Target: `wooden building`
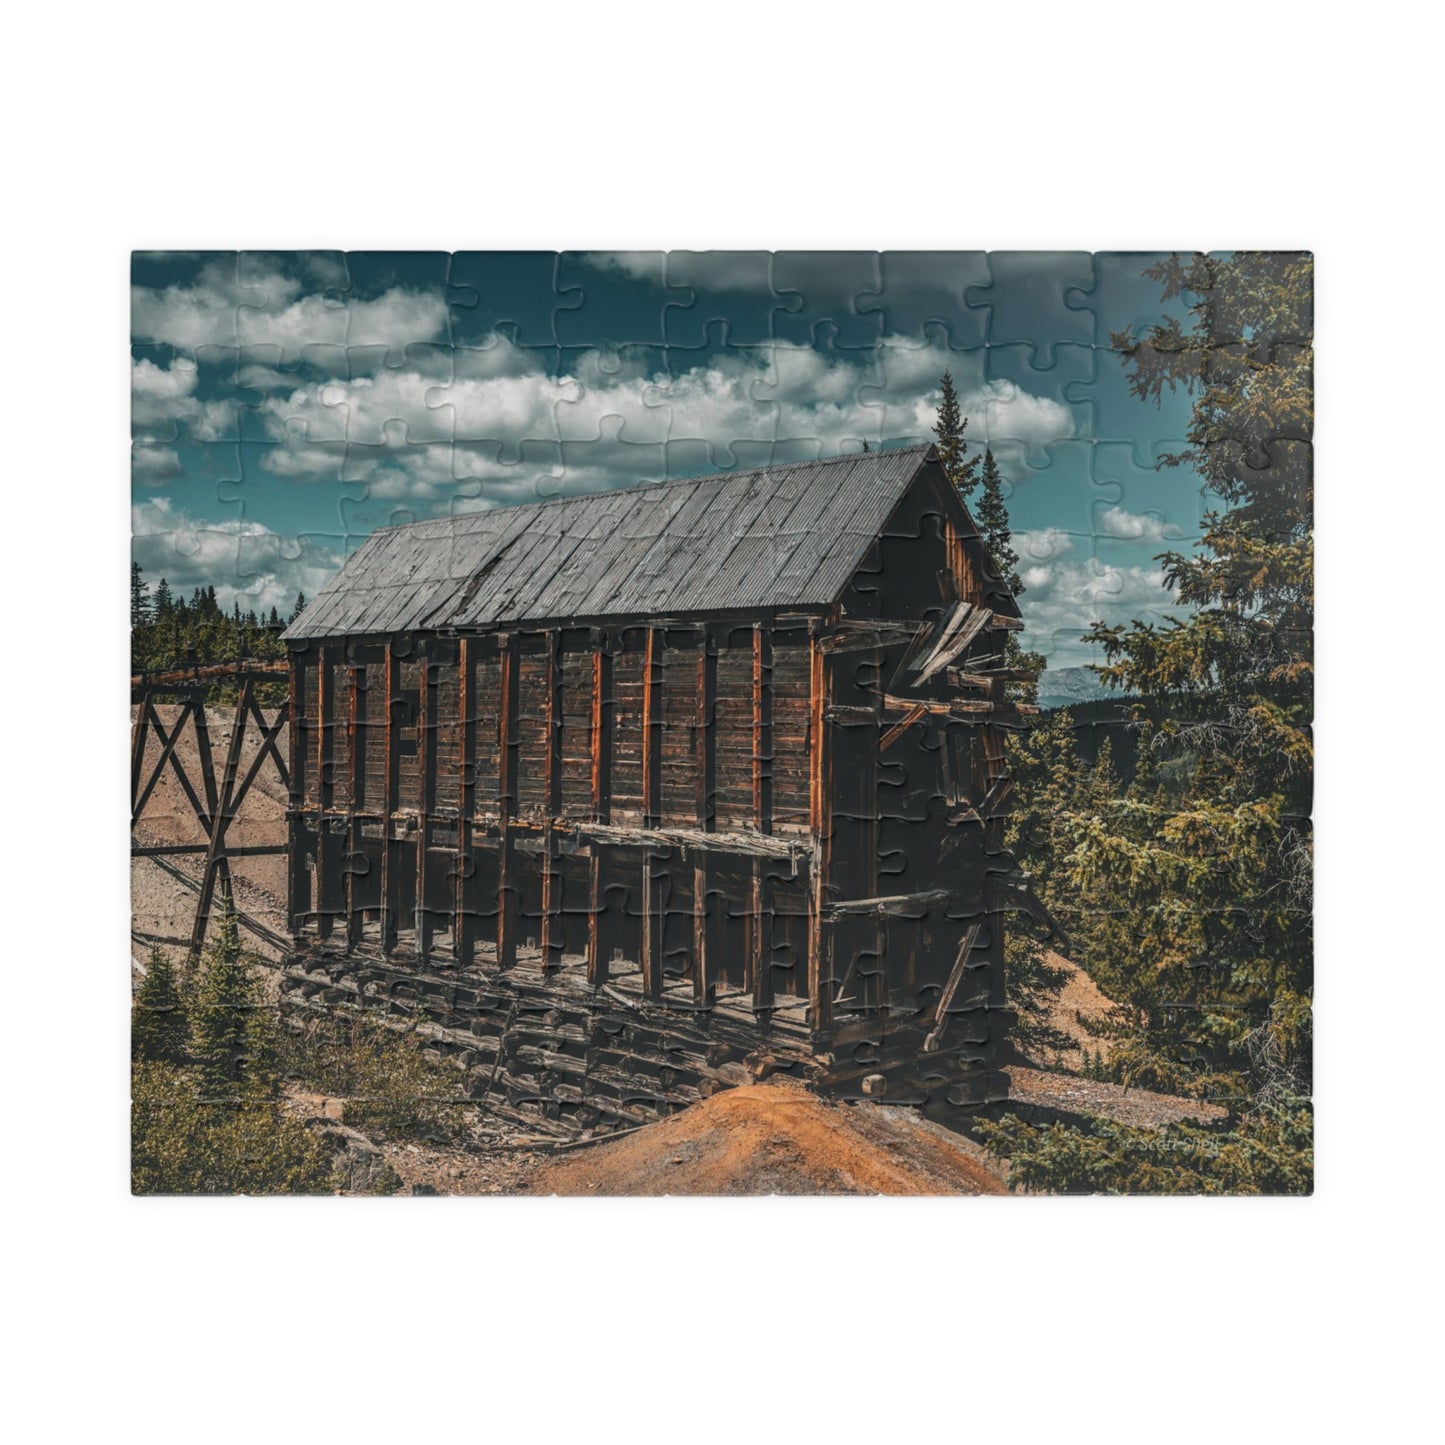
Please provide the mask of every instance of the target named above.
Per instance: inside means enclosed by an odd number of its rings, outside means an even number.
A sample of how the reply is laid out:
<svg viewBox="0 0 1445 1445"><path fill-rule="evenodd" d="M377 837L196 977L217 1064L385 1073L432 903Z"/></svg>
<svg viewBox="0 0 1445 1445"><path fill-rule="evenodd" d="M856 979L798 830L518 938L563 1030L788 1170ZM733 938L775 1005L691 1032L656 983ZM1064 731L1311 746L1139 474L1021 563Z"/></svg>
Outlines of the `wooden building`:
<svg viewBox="0 0 1445 1445"><path fill-rule="evenodd" d="M977 530L930 448L915 447L632 488L384 529L372 535L285 635L291 648L290 987L312 1003L371 1002L414 1013L514 1103L581 1107L605 1092L614 1118L723 1070L727 1062L802 1067L821 1084L895 1098L946 1095L961 1104L997 1094L996 1054L1003 1027L1003 913L1031 900L1009 880L1000 832L1009 787L1001 732L1027 710L1005 701L1007 633L1022 626L1014 599L993 575ZM546 1017L556 1026L526 1042L524 1025Z"/></svg>

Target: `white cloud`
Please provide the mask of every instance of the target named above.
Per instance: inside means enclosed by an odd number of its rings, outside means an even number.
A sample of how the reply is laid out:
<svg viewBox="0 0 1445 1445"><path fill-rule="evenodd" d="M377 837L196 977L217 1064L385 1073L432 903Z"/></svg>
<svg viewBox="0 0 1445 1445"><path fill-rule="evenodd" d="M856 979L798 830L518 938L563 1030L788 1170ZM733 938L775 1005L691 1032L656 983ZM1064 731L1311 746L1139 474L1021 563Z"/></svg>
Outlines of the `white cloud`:
<svg viewBox="0 0 1445 1445"><path fill-rule="evenodd" d="M164 577L174 593L188 595L195 586L215 586L219 603L226 609L238 601L243 610L267 612L274 606L284 613L290 612L298 590L314 597L341 566L340 540L284 536L253 522L200 523L163 496L132 507L133 559L139 562L152 588Z"/></svg>
<svg viewBox="0 0 1445 1445"><path fill-rule="evenodd" d="M1134 514L1115 505L1099 511L1097 518L1098 531L1101 535L1120 539L1158 543L1181 538L1183 534L1179 527L1165 521L1159 513Z"/></svg>
<svg viewBox="0 0 1445 1445"><path fill-rule="evenodd" d="M235 258L219 258L206 264L193 283L160 288L132 287L132 334L134 340L161 342L192 353L202 348L275 347L283 361L298 357L303 347L377 346L400 358L408 345L433 342L447 334L448 305L440 293L395 288L374 299L334 299L317 291L303 292L302 283L263 260L239 267Z"/></svg>

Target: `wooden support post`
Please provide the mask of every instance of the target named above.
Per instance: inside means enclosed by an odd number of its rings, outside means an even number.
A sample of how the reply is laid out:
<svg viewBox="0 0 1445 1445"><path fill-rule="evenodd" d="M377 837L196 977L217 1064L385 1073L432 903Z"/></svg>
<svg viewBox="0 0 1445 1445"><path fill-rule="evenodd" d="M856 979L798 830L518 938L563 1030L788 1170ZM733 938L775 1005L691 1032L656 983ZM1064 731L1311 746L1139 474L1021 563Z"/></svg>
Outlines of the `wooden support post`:
<svg viewBox="0 0 1445 1445"><path fill-rule="evenodd" d="M209 835L214 826L219 804L218 791L203 692L193 700L191 710L205 795L205 815L202 821ZM222 853L216 860L216 878L221 883L223 899L232 899L232 885L228 859ZM198 904L196 920L193 926L193 943L198 928L204 929ZM173 752L172 759L180 773L185 776L178 757Z"/></svg>
<svg viewBox="0 0 1445 1445"><path fill-rule="evenodd" d="M553 629L545 635L545 648L544 825L542 863L542 906L541 947L544 972L553 972L561 968L563 945L563 921L561 913L562 877L555 836L556 821L562 812L563 698L563 663L560 631Z"/></svg>
<svg viewBox="0 0 1445 1445"><path fill-rule="evenodd" d="M474 864L472 856L473 821L476 803L476 711L474 642L464 636L459 643L458 670L458 717L460 752L457 853L455 863L453 938L458 965L466 967L474 961L475 931L472 912Z"/></svg>
<svg viewBox="0 0 1445 1445"><path fill-rule="evenodd" d="M758 624L753 627L751 692L752 712L752 824L762 835L772 834L772 639L770 626ZM752 865L748 942L747 979L753 991L754 1011L770 1011L773 1005L772 973L771 898L765 859L755 858Z"/></svg>
<svg viewBox="0 0 1445 1445"><path fill-rule="evenodd" d="M518 745L519 651L517 634L511 634L501 639L498 723L499 759L497 802L500 833L498 855L498 906L496 953L499 968L509 968L515 964L517 952L518 909L516 889L513 826L518 803Z"/></svg>
<svg viewBox="0 0 1445 1445"><path fill-rule="evenodd" d="M361 825L358 815L365 784L365 741L366 709L365 674L362 668L353 665L348 667L347 727L349 776L348 781L348 853L345 877L346 941L349 952L361 942L363 935L362 911L358 904L358 870L362 864Z"/></svg>
<svg viewBox="0 0 1445 1445"><path fill-rule="evenodd" d="M414 924L416 957L425 965L431 950L431 919L427 895L428 851L431 832L431 817L435 806L436 707L437 691L433 681L434 661L427 656L420 659L417 732L418 806L415 853L415 879Z"/></svg>
<svg viewBox="0 0 1445 1445"><path fill-rule="evenodd" d="M330 829L330 816L333 792L331 769L334 716L332 665L334 650L330 644L320 644L317 658L317 719L315 745L317 761L318 813L315 892L313 896L316 912L318 938L328 938L332 931L335 899L330 885L334 850Z"/></svg>
<svg viewBox="0 0 1445 1445"><path fill-rule="evenodd" d="M397 935L399 882L393 837L393 818L397 802L399 774L399 728L396 713L401 698L400 679L400 660L388 644L384 662L383 705L384 709L385 755L382 783L382 859L381 947L384 953L389 953L395 945Z"/></svg>
<svg viewBox="0 0 1445 1445"><path fill-rule="evenodd" d="M658 880L655 873L657 860L651 848L644 846L641 850L641 963L643 991L648 998L661 999L663 989L661 933L663 921L660 905Z"/></svg>
<svg viewBox="0 0 1445 1445"><path fill-rule="evenodd" d="M695 788L695 822L703 832L716 831L716 747L717 653L708 629L704 628L698 645L697 662L697 707L693 735L693 761ZM693 877L693 977L695 1002L702 1008L711 1007L715 1000L715 985L718 962L713 947L718 930L710 926L708 914L711 875L707 850L695 850Z"/></svg>
<svg viewBox="0 0 1445 1445"><path fill-rule="evenodd" d="M138 815L141 780L147 741L151 730L151 720L154 714L148 693L139 704L133 735L131 786L133 823ZM157 728L164 748L165 737L157 718Z"/></svg>
<svg viewBox="0 0 1445 1445"><path fill-rule="evenodd" d="M299 948L302 923L299 915L305 869L302 842L303 832L301 819L303 775L301 714L299 709L301 672L297 656L293 651L289 656L288 695L288 767L289 779L287 816L288 822L287 917L293 948Z"/></svg>
<svg viewBox="0 0 1445 1445"><path fill-rule="evenodd" d="M215 882L223 864L227 862L223 853L225 836L230 820L252 684L249 678L242 683L234 723L225 761L219 798L213 813L209 841L194 920L190 948L193 956L198 954L203 944L213 902Z"/></svg>
<svg viewBox="0 0 1445 1445"><path fill-rule="evenodd" d="M809 731L810 799L810 827L813 843L809 920L808 976L811 1023L815 1032L828 1029L832 1022L832 930L824 923L823 910L829 895L832 847L834 767L832 740L828 736L826 717L831 674L815 630L810 632L810 691L811 709Z"/></svg>
<svg viewBox="0 0 1445 1445"><path fill-rule="evenodd" d="M597 635L592 654L591 710L589 735L591 817L594 822L604 824L611 821L613 738L612 654L610 638L603 632ZM606 844L594 839L591 845L589 863L587 963L589 985L598 987L607 981L614 931L606 917L608 876Z"/></svg>
<svg viewBox="0 0 1445 1445"><path fill-rule="evenodd" d="M642 807L644 828L660 827L662 815L661 794L662 720L662 650L665 644L659 629L649 628L646 634L643 677L642 738Z"/></svg>

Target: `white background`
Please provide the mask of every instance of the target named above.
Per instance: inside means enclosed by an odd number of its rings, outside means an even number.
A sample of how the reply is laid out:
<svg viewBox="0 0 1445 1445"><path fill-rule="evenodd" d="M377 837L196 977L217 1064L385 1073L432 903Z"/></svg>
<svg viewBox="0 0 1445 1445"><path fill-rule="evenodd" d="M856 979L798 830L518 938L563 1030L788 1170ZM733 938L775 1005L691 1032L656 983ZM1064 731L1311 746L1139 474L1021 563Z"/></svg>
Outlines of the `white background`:
<svg viewBox="0 0 1445 1445"><path fill-rule="evenodd" d="M17 1440L529 1439L868 1439L1195 1440L1416 1439L1432 1428L1424 1372L1438 1363L1438 838L1440 486L1436 472L1440 243L1424 212L1439 190L1436 57L1421 7L1384 3L1342 10L1256 4L787 6L165 5L27 10L7 23L4 323L9 655L2 700L5 779L3 1142L9 1250L6 1422ZM1319 1191L1312 1201L131 1201L126 1174L127 284L131 248L1311 248L1319 255Z"/></svg>

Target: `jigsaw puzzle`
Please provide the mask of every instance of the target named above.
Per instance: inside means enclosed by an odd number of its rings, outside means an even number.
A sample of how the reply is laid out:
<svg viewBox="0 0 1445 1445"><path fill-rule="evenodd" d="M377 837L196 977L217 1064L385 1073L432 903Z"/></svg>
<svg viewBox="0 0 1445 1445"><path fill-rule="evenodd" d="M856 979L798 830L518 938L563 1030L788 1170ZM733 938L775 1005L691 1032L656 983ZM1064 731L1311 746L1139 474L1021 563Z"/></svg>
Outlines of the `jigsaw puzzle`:
<svg viewBox="0 0 1445 1445"><path fill-rule="evenodd" d="M132 1169L136 1193L1308 1193L1311 1187L1312 259L1305 253L304 253L136 253L132 289Z"/></svg>

